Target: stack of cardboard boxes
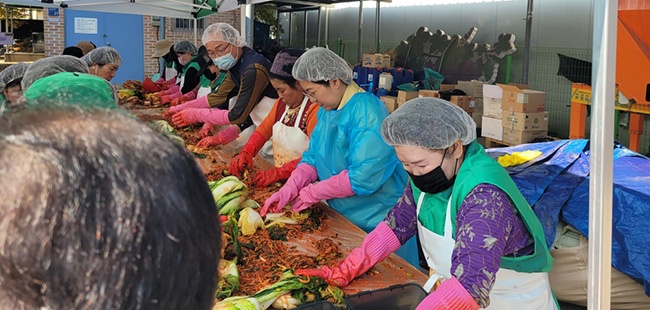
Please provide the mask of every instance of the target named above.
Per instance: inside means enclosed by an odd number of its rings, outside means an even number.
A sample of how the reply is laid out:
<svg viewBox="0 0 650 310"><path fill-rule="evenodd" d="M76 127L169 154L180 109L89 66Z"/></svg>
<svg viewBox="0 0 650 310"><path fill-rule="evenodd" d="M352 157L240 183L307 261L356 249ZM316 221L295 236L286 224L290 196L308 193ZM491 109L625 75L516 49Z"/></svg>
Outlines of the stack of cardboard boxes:
<svg viewBox="0 0 650 310"><path fill-rule="evenodd" d="M499 84L495 85L483 85L483 97L482 136L507 143L513 145L527 143L536 138L545 137L548 132L548 112L545 112L545 93L540 91L526 89L524 85L508 85Z"/></svg>
<svg viewBox="0 0 650 310"><path fill-rule="evenodd" d="M458 81L456 88L461 90L466 93L466 95L472 97L469 103L470 107L468 111L474 120L479 129L482 125L482 120L484 105L483 86L487 83L474 80L470 81Z"/></svg>

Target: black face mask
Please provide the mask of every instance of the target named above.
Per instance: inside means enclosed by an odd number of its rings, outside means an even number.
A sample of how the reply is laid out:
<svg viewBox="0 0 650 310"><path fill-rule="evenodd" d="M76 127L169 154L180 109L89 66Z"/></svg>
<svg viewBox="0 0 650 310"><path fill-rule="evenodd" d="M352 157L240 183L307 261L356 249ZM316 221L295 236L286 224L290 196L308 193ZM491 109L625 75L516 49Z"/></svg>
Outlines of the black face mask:
<svg viewBox="0 0 650 310"><path fill-rule="evenodd" d="M441 166L444 161L446 154L447 149L446 148L440 165L429 172L425 174L418 176L413 175L407 172L416 187L422 191L431 194L436 194L441 192L453 186L456 177L455 175L450 179L447 178Z"/></svg>

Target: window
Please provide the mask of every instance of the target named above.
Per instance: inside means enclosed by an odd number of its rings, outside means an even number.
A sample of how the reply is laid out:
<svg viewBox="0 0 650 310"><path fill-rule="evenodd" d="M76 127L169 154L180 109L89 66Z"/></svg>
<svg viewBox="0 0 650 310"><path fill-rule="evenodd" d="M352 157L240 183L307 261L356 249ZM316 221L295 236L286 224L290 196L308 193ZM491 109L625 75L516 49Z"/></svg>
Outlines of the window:
<svg viewBox="0 0 650 310"><path fill-rule="evenodd" d="M174 21L174 25L173 30L176 31L193 31L194 23L195 22L191 19L185 19L175 18ZM197 23L198 30L202 31L204 28L204 19L199 19L198 18Z"/></svg>

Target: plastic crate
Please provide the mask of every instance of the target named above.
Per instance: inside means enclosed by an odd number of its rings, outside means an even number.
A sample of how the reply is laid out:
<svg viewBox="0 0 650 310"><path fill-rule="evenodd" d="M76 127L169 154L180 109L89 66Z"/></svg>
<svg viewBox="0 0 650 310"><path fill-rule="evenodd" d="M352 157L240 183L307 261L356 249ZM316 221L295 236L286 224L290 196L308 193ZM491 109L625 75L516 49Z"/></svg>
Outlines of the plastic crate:
<svg viewBox="0 0 650 310"><path fill-rule="evenodd" d="M337 309L334 304L328 301L324 300L322 301L321 301L305 304L299 307L298 307L294 309L309 310L337 310Z"/></svg>
<svg viewBox="0 0 650 310"><path fill-rule="evenodd" d="M413 283L395 285L379 290L364 292L349 296L345 299L346 305L348 310L373 310L377 309L390 310L408 310L415 309L420 302L425 298L427 294L423 288L417 284Z"/></svg>

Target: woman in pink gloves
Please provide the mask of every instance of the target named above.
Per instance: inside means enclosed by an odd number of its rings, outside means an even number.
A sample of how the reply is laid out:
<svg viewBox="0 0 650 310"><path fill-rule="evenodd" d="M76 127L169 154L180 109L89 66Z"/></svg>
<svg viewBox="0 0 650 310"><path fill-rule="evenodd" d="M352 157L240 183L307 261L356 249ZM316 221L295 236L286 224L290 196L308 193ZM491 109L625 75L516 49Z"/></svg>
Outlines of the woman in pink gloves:
<svg viewBox="0 0 650 310"><path fill-rule="evenodd" d="M261 213L280 212L290 203L293 211L301 211L322 200L326 201L329 206L366 232L372 231L395 203L406 185L407 175L399 162L394 149L383 141L380 135L381 123L388 114L386 107L376 96L361 89L352 79L352 70L346 61L327 48L312 48L305 52L296 62L292 70L293 77L298 81L310 100L320 106L317 116L318 121L310 137L309 146L284 186L264 203ZM416 243L414 238L398 254L414 265L418 264Z"/></svg>
<svg viewBox="0 0 650 310"><path fill-rule="evenodd" d="M173 49L182 68L178 80L167 89L158 93L162 104L170 103L171 101L191 92L199 85L200 79L198 74L200 67L196 59L198 51L195 45L188 41L181 41L173 45Z"/></svg>
<svg viewBox="0 0 650 310"><path fill-rule="evenodd" d="M432 275L424 287L429 293L436 283L440 285L420 303L417 309L558 309L551 290L548 275L552 262L540 222L505 170L487 155L483 148L476 140L476 126L472 118L460 108L444 100L436 98L418 98L408 102L385 119L380 133L387 144L394 146L400 161L410 176L410 181L397 203L382 222L365 238L361 246L355 249L337 266L317 269L297 270L296 274L322 277L333 285L344 286L395 251L404 241L417 233L424 254Z"/></svg>
<svg viewBox="0 0 650 310"><path fill-rule="evenodd" d="M205 148L225 144L233 141L239 137L240 132L254 124L258 127L269 112L278 96L269 79L269 71L271 64L266 58L252 49L246 46L245 39L241 37L238 31L230 25L225 23L215 23L206 28L202 37L202 41L206 48L208 54L219 68L227 71L229 75L216 92L212 93L205 97L190 101L176 107L171 107L166 113L167 118L171 115L174 125L182 127L197 123L204 123L208 129L214 126L227 126L216 135L203 138L196 146ZM229 99L236 97L233 106L229 107Z"/></svg>
<svg viewBox="0 0 650 310"><path fill-rule="evenodd" d="M240 176L245 167L253 168L253 159L265 143L271 138L273 143L273 161L276 168L257 172L252 184L264 187L276 182L288 179L309 144L309 136L317 123L316 114L318 110L318 106L310 101L308 96L304 96L302 87L293 77L291 72L295 62L304 51L293 49L286 49L277 54L270 70L271 83L276 90L280 97L275 103L269 114L251 136L239 155L230 162L230 171L233 175Z"/></svg>

